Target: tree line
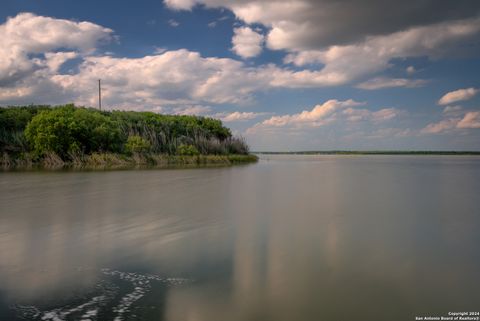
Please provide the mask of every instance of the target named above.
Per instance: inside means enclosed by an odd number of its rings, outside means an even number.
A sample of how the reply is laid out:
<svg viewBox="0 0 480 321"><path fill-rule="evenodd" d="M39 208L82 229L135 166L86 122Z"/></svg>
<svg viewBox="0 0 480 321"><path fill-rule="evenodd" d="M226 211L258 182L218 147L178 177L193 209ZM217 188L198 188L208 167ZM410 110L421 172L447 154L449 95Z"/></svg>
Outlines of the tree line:
<svg viewBox="0 0 480 321"><path fill-rule="evenodd" d="M206 117L183 115L164 115L151 112L116 111L101 111L93 108L77 107L71 104L63 106L29 106L0 108L0 153L18 157L27 154L34 158L40 158L50 153L55 153L64 160L69 160L80 155L88 155L94 153L143 154L194 155L212 155L249 154L249 149L243 138L234 137L229 128L225 127L220 120Z"/></svg>

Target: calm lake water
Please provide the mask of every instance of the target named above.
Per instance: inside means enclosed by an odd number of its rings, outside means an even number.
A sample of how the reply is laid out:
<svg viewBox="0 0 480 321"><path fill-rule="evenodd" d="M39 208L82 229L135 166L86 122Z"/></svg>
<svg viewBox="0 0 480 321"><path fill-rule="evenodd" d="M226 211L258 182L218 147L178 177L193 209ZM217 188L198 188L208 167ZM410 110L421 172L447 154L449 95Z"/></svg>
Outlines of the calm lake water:
<svg viewBox="0 0 480 321"><path fill-rule="evenodd" d="M0 172L0 320L157 320L182 321L413 320L418 316L438 316L452 311L478 311L480 306L480 157L468 156L262 156L259 163L245 166L201 169L74 172Z"/></svg>

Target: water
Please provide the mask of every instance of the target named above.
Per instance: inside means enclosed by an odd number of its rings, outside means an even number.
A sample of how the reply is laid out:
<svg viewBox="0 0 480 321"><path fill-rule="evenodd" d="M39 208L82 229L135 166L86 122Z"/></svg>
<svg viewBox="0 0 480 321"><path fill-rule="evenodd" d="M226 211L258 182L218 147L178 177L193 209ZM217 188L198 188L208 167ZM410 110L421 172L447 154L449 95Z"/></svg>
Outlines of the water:
<svg viewBox="0 0 480 321"><path fill-rule="evenodd" d="M258 164L225 168L88 172L0 172L0 320L206 320L210 321L241 320L414 320L416 316L437 316L456 311L478 311L480 306L480 158L472 156L263 156Z"/></svg>

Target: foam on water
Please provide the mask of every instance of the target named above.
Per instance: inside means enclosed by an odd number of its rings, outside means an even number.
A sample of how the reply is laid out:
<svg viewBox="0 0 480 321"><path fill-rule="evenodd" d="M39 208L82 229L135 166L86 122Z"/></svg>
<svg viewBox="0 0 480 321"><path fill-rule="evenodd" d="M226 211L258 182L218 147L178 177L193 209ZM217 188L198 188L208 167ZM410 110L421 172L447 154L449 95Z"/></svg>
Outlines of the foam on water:
<svg viewBox="0 0 480 321"><path fill-rule="evenodd" d="M98 296L93 298L89 301L76 307L69 309L62 308L49 311L43 313L41 320L52 321L60 321L65 320L66 317L72 314L78 312L82 312L86 308L93 306L97 306L101 303L105 301L106 296ZM93 310L88 310L91 311Z"/></svg>
<svg viewBox="0 0 480 321"><path fill-rule="evenodd" d="M107 281L103 280L95 287L99 288L102 294L94 297L86 302L74 307L66 306L45 311L40 310L34 306L17 305L13 307L20 318L28 320L57 321L75 320L86 321L97 321L99 312L109 304L115 304L114 299L120 289L112 284L106 284ZM131 310L133 304L148 294L152 286L151 282L160 282L167 286L176 286L188 283L190 280L182 278L163 278L157 275L118 271L105 268L100 271L103 275L123 280L132 284L133 291L121 297L116 305L112 309L114 317L113 321L123 321L125 317Z"/></svg>

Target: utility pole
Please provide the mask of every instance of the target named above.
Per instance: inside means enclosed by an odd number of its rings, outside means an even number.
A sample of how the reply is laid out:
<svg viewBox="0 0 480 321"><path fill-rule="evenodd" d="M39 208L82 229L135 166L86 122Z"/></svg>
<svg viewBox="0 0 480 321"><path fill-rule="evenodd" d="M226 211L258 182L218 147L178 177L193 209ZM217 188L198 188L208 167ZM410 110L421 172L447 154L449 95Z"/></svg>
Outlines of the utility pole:
<svg viewBox="0 0 480 321"><path fill-rule="evenodd" d="M102 109L101 104L101 79L99 79L98 82L98 102L100 111Z"/></svg>

